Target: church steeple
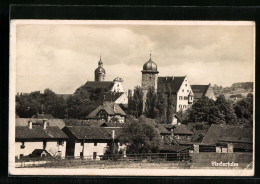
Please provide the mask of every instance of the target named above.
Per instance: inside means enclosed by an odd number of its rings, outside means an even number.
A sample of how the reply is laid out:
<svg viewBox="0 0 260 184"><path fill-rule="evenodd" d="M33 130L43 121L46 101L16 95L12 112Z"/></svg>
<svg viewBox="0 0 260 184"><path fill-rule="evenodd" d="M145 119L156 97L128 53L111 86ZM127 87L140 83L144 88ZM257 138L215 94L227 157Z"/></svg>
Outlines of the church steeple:
<svg viewBox="0 0 260 184"><path fill-rule="evenodd" d="M95 75L95 81L104 81L105 79L105 69L103 67L103 63L101 58L101 54L100 56L100 60L98 62L98 69L97 67L94 73Z"/></svg>

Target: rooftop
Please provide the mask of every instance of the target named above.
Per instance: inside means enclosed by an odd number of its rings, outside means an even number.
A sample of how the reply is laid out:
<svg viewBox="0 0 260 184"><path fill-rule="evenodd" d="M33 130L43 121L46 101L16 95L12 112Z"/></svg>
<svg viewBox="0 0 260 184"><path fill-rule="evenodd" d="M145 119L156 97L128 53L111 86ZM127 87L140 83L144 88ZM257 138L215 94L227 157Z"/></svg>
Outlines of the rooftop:
<svg viewBox="0 0 260 184"><path fill-rule="evenodd" d="M164 92L162 91L169 92L169 86L170 88L172 93L177 93L181 86L185 78L185 76L180 76L176 77L173 76L169 77L158 77L158 92Z"/></svg>

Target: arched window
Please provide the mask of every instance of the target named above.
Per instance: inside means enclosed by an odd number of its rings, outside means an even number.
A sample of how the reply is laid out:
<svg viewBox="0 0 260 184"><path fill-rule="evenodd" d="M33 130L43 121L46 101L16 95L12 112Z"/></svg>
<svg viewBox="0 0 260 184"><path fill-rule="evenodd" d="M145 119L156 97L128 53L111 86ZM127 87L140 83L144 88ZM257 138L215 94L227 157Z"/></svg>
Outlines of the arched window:
<svg viewBox="0 0 260 184"><path fill-rule="evenodd" d="M179 100L182 100L182 96L179 96Z"/></svg>
<svg viewBox="0 0 260 184"><path fill-rule="evenodd" d="M179 105L180 110L182 107L182 105Z"/></svg>

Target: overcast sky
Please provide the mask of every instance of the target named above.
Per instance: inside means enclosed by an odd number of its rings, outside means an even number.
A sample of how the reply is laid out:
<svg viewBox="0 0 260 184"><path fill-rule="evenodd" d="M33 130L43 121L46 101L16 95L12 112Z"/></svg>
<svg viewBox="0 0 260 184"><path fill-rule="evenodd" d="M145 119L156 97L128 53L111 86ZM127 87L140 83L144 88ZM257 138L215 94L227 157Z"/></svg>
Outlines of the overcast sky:
<svg viewBox="0 0 260 184"><path fill-rule="evenodd" d="M152 60L158 65L159 76L182 76L187 75L191 84L216 84L224 86L228 86L235 82L240 82L253 81L254 69L254 26L250 25L139 25L98 24L86 25L66 24L17 24L16 30L16 92L29 92L38 90L42 91L47 88L52 89L55 93L64 94L69 94L74 93L77 88L87 82L94 80L94 71L98 64L99 58L101 53L106 73L106 80L110 81L119 76L125 80L123 84L125 91L132 89L137 85L141 85L141 72L143 64L149 60L150 51L152 50Z"/></svg>

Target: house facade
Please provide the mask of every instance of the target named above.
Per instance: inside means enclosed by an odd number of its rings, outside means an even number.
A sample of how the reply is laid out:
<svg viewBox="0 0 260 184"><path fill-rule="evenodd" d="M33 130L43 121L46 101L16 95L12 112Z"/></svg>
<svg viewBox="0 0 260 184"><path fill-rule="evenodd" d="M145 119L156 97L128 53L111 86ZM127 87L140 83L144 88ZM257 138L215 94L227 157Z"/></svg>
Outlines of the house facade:
<svg viewBox="0 0 260 184"><path fill-rule="evenodd" d="M116 122L124 123L126 119L126 114L121 108L118 104L111 102L103 102L103 105L98 106L98 107L89 114L86 118L88 120L97 120L109 122L113 122L118 121Z"/></svg>
<svg viewBox="0 0 260 184"><path fill-rule="evenodd" d="M100 160L102 156L104 156L105 153L111 149L111 145L113 144L115 149L119 149L119 145L117 139L117 137L119 130L98 127L82 126L67 126L63 128L63 130L69 138L67 146L67 152L66 156L78 158L79 157L84 157L85 159L89 159Z"/></svg>
<svg viewBox="0 0 260 184"><path fill-rule="evenodd" d="M68 138L59 127L55 126L49 126L46 120L42 120L44 121L40 123L35 123L31 121L28 121L28 125L26 126L16 126L15 133L15 155L17 159L19 159L23 157L32 157L36 154L32 154L35 152L45 152L51 156L54 157L59 157L63 158L65 157L66 149L66 142Z"/></svg>
<svg viewBox="0 0 260 184"><path fill-rule="evenodd" d="M194 101L196 101L203 98L204 96L210 98L208 99L213 99L214 101L216 100L216 96L215 95L212 87L211 84L207 84L209 85L191 85L192 90L194 94Z"/></svg>
<svg viewBox="0 0 260 184"><path fill-rule="evenodd" d="M155 92L160 93L164 93L172 96L172 101L174 108L175 112L177 112L181 110L184 111L188 109L193 103L193 92L189 83L187 76L170 76L162 77L158 76L159 71L157 70L157 66L155 62L153 62L150 54L150 59L143 65L142 76L142 80L143 102L143 111L144 109L146 100L146 96L149 89L150 88L154 88Z"/></svg>

